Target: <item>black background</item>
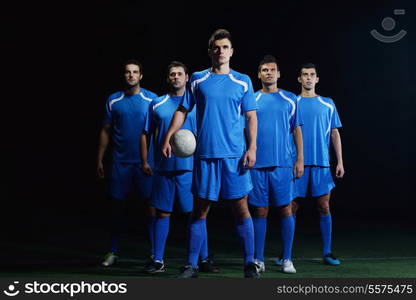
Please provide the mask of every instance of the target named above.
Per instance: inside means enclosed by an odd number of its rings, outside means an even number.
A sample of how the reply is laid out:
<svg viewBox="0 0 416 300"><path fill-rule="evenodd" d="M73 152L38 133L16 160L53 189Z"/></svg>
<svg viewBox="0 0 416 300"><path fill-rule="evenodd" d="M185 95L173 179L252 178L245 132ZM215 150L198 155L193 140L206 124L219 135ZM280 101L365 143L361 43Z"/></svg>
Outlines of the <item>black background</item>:
<svg viewBox="0 0 416 300"><path fill-rule="evenodd" d="M2 160L7 179L2 181L3 196L2 205L9 232L23 224L30 226L40 219L48 221L60 216L93 216L104 212L104 184L97 179L95 169L98 138L106 96L122 87L120 64L133 56L144 64L143 86L161 95L165 92L165 70L170 61L179 60L187 64L191 72L207 68L211 64L207 55L207 43L210 35L216 28L227 28L233 36L234 55L230 65L236 70L250 75L256 90L261 87L256 76L258 62L266 54L273 54L278 58L282 76L278 83L280 87L295 93L301 92L296 80L299 64L307 62L318 64L320 79L316 92L334 99L343 124L341 131L346 173L344 180L337 180L332 202L333 212L340 219L356 222L372 220L376 222L414 224L415 198L415 114L416 47L415 4L410 1L367 1L355 2L287 1L227 2L177 1L169 4L147 1L113 1L113 4L77 4L70 2L55 4L28 4L10 10L4 47L7 52L3 57L11 69L2 89L12 93L3 98L3 148L6 152ZM373 28L386 35L392 35L403 29L409 32L402 40L391 44L380 43L369 34ZM396 19L396 27L389 33L380 26L385 16ZM392 11L397 8L407 9L405 16L395 16Z"/></svg>

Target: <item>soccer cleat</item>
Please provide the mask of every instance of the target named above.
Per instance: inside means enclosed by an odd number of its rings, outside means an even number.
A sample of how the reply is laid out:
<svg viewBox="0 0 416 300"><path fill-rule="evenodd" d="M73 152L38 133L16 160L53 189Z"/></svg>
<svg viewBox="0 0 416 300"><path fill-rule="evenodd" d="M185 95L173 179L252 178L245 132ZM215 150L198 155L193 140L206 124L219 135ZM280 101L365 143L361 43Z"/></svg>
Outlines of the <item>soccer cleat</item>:
<svg viewBox="0 0 416 300"><path fill-rule="evenodd" d="M276 265L282 266L283 264L283 253L281 253L279 257L274 261Z"/></svg>
<svg viewBox="0 0 416 300"><path fill-rule="evenodd" d="M153 261L151 263L146 266L145 267L143 271L146 273L151 274L166 272L164 271L166 270L163 262Z"/></svg>
<svg viewBox="0 0 416 300"><path fill-rule="evenodd" d="M213 260L209 258L208 259L200 261L199 264L199 268L198 268L200 272L215 273L219 273L220 271L220 269L216 266L213 264Z"/></svg>
<svg viewBox="0 0 416 300"><path fill-rule="evenodd" d="M282 267L282 271L285 273L293 274L296 273L296 269L295 269L292 261L288 259L285 259L283 262Z"/></svg>
<svg viewBox="0 0 416 300"><path fill-rule="evenodd" d="M330 265L339 265L341 264L340 260L339 260L331 253L327 253L329 254L326 254L323 258L324 263Z"/></svg>
<svg viewBox="0 0 416 300"><path fill-rule="evenodd" d="M245 265L244 270L244 277L247 278L260 278L259 270L259 266L255 263L253 262L249 262L249 263Z"/></svg>
<svg viewBox="0 0 416 300"><path fill-rule="evenodd" d="M112 265L117 261L118 257L114 253L110 252L106 254L104 258L104 262L103 260L102 265L103 266L107 267Z"/></svg>
<svg viewBox="0 0 416 300"><path fill-rule="evenodd" d="M188 264L187 264L180 269L180 274L176 277L179 278L197 278L198 276L198 268L193 268L192 265Z"/></svg>
<svg viewBox="0 0 416 300"><path fill-rule="evenodd" d="M260 273L265 272L265 264L264 262L257 259L255 259L254 262L256 264L258 268L258 272Z"/></svg>
<svg viewBox="0 0 416 300"><path fill-rule="evenodd" d="M151 255L149 259L145 265L144 268L145 269L150 266L153 262L154 255Z"/></svg>

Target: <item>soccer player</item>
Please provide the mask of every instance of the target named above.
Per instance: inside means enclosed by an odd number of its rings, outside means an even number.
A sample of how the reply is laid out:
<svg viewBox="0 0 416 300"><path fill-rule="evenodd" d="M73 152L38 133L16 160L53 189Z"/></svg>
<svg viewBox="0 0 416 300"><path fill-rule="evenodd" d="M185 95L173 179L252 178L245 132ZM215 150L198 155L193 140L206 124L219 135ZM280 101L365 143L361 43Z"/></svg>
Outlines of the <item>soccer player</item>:
<svg viewBox="0 0 416 300"><path fill-rule="evenodd" d="M305 167L304 174L301 178L296 180L296 186L298 197L302 198L306 197L309 190L311 197L316 198L320 217L320 226L322 239L323 253L323 262L330 265L339 265L340 261L332 254L331 248L332 220L329 203L331 191L335 186L331 175L330 166L329 148L331 139L335 151L337 162L335 172L336 178L342 178L345 172L343 164L341 138L338 129L342 126L333 99L316 94L315 88L319 80L316 66L309 62L301 67L298 79L302 89L301 95L297 99L298 108L302 114L304 123L302 129L304 148L304 163ZM299 202L297 198L296 202L293 206L294 214L298 208Z"/></svg>
<svg viewBox="0 0 416 300"><path fill-rule="evenodd" d="M255 260L261 272L265 271L264 256L264 249L269 205L278 207L281 218L281 232L283 248L283 260L282 271L286 273L296 273L291 258L292 247L295 228L295 224L292 214L291 202L295 197L295 190L294 179L303 176L303 156L302 133L300 127L302 121L296 106L296 96L292 93L279 88L277 84L280 74L276 58L268 54L260 61L258 69L258 76L262 84L262 89L255 93L257 104L258 131L257 140L257 159L254 168L250 171L253 184L253 188L248 197L248 201L253 210L253 219L255 238ZM297 159L293 162L292 143L294 139L297 151Z"/></svg>
<svg viewBox="0 0 416 300"><path fill-rule="evenodd" d="M183 158L173 155L169 158L164 157L160 151L164 137L168 129L173 116L183 97L188 79L188 72L186 66L180 62L174 61L168 67L167 82L170 89L169 93L153 101L146 119L145 131L141 139L141 151L143 166L143 172L151 176L153 172L151 167L147 162L147 142L149 138L145 136L153 135L156 142L155 150L155 174L150 203L152 207L155 207L157 217L154 228L155 255L151 263L145 266L144 271L151 274L165 272L165 267L163 257L170 224L170 216L173 210L175 200L176 200L180 210L190 216L193 205L193 196L191 191L193 162L193 156ZM211 260L208 256L208 251L207 240L204 240L200 253L201 259L199 266L200 270L208 272L219 272L218 268L214 267ZM182 128L187 129L196 134L196 125L195 108L187 116Z"/></svg>
<svg viewBox="0 0 416 300"><path fill-rule="evenodd" d="M201 245L206 237L206 219L212 202L218 201L219 197L223 199L231 200L236 222L237 231L243 248L244 258L244 277L259 278L259 274L254 259L254 240L253 223L248 209L247 195L253 187L248 169L252 168L256 159L256 141L257 129L256 106L252 84L249 76L236 72L230 68L230 60L233 54L231 35L227 30L218 29L209 37L208 52L212 62L212 67L203 71L197 72L191 76L189 88L186 92L182 102L175 114L164 141L162 152L167 157L171 157L171 149L169 142L170 136L181 127L188 112L196 105L196 116L198 129L197 144L194 167L194 175L192 188L195 198L193 213L193 219L190 226L187 263L181 270L180 278L198 277L197 263ZM247 117L248 143L246 152L243 130L244 124L242 118Z"/></svg>
<svg viewBox="0 0 416 300"><path fill-rule="evenodd" d="M157 95L141 87L140 82L143 76L143 69L141 63L133 59L126 62L123 66L125 89L121 91L115 92L108 97L105 107L105 116L100 134L97 167L98 177L104 178L103 158L111 140L112 143L112 161L109 179L109 189L112 205L111 214L111 242L110 249L101 265L108 267L115 263L118 257L119 242L124 226L124 212L131 187L136 186L144 200L150 197L152 178L142 173L139 140L145 124L145 118L151 103ZM150 241L150 255L153 255L153 229L155 218L155 209L147 205L146 209L147 219L147 229Z"/></svg>

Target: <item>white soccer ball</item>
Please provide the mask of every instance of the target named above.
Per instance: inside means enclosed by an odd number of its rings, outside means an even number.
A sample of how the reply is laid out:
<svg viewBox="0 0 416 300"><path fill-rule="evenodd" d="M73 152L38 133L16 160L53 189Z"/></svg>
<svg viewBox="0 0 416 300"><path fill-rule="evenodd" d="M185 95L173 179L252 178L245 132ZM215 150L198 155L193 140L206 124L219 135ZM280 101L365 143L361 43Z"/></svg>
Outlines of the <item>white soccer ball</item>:
<svg viewBox="0 0 416 300"><path fill-rule="evenodd" d="M171 147L174 154L179 157L188 157L194 154L196 147L196 140L194 135L190 130L184 129L180 129L182 130L179 130L173 134L170 140Z"/></svg>

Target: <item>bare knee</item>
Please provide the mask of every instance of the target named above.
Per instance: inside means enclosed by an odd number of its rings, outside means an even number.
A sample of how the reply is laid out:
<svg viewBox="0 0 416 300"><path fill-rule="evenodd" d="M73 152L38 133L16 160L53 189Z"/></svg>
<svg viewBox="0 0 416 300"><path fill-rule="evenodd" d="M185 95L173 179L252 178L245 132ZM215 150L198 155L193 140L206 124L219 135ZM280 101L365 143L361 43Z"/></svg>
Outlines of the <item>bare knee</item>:
<svg viewBox="0 0 416 300"><path fill-rule="evenodd" d="M210 201L202 198L197 197L194 202L194 208L192 212L192 218L195 219L205 219L207 218L211 203Z"/></svg>
<svg viewBox="0 0 416 300"><path fill-rule="evenodd" d="M233 200L233 211L235 216L237 220L241 221L250 217L251 217L248 207L247 200L247 196L245 196L245 197Z"/></svg>
<svg viewBox="0 0 416 300"><path fill-rule="evenodd" d="M292 214L296 214L296 213L299 208L299 204L298 202L294 200L294 201L291 202L291 206Z"/></svg>
<svg viewBox="0 0 416 300"><path fill-rule="evenodd" d="M292 215L292 205L289 203L288 205L279 207L279 211L280 215L283 219L283 217L288 217Z"/></svg>
<svg viewBox="0 0 416 300"><path fill-rule="evenodd" d="M169 212L162 211L160 210L156 210L156 216L159 218L163 218L170 217L171 213Z"/></svg>
<svg viewBox="0 0 416 300"><path fill-rule="evenodd" d="M330 207L329 203L330 195L328 194L320 197L318 197L317 206L319 214L323 216L326 215L330 214Z"/></svg>
<svg viewBox="0 0 416 300"><path fill-rule="evenodd" d="M269 208L267 207L254 207L253 209L253 213L254 217L259 218L266 218L268 215Z"/></svg>

